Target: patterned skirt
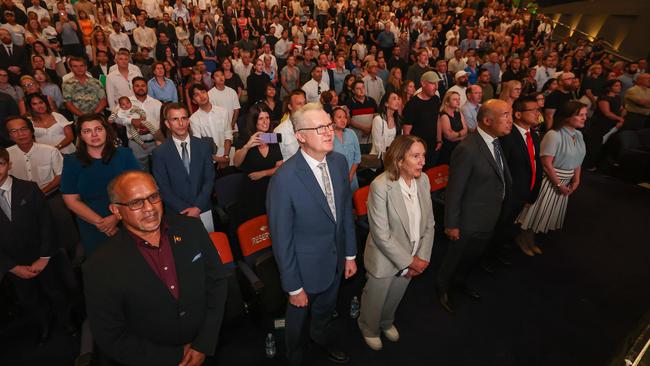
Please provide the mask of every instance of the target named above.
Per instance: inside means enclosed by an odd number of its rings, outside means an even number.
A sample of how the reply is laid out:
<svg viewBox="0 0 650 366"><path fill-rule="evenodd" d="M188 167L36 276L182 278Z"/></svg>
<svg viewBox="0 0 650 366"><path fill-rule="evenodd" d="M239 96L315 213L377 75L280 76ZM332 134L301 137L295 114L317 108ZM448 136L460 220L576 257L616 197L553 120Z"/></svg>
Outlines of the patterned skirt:
<svg viewBox="0 0 650 366"><path fill-rule="evenodd" d="M568 201L568 196L562 195L545 174L544 174L539 195L535 203L524 208L518 217L516 221L521 224L521 228L525 230L529 229L537 233L541 232L545 233L550 230L562 229ZM561 184L565 185L569 183L574 175L574 170L564 170L555 168L555 172Z"/></svg>

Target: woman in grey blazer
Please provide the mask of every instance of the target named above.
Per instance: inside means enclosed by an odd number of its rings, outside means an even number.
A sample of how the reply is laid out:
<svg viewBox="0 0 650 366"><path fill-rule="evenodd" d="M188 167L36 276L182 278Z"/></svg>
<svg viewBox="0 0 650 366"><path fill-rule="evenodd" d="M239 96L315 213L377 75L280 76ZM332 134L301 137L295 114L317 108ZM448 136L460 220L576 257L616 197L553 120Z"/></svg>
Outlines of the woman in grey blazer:
<svg viewBox="0 0 650 366"><path fill-rule="evenodd" d="M367 273L367 280L361 299L361 313L358 323L365 341L372 350L382 349L381 331L388 340L395 342L399 339L399 334L394 324L394 314L412 277L420 275L428 266L434 238L434 220L430 192L430 185L427 175L421 173L425 162L425 143L420 138L410 135L396 137L384 155L385 171L372 182L368 202L368 214L370 229L364 255L364 262Z"/></svg>

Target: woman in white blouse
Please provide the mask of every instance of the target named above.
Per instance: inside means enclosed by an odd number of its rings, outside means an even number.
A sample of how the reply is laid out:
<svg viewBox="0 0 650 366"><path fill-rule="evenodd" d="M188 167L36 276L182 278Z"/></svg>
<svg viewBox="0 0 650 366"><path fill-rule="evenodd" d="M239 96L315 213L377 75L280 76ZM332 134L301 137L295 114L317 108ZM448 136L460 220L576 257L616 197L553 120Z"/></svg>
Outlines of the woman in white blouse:
<svg viewBox="0 0 650 366"><path fill-rule="evenodd" d="M375 115L372 122L371 136L372 148L370 154L375 155L381 159L383 155L386 151L397 135L401 135L401 120L398 112L402 105L402 100L400 96L397 92L392 91L385 94L382 99L379 106L379 114Z"/></svg>
<svg viewBox="0 0 650 366"><path fill-rule="evenodd" d="M72 122L68 121L64 116L56 112L52 112L47 101L47 97L41 94L32 94L26 97L26 104L29 115L34 127L34 135L36 142L52 146L56 148L63 154L75 153L76 149L73 143L74 137L72 127Z"/></svg>
<svg viewBox="0 0 650 366"><path fill-rule="evenodd" d="M429 263L434 239L434 220L430 192L430 184L427 175L422 173L425 162L425 144L420 138L410 135L397 136L385 154L385 171L371 183L367 206L370 232L367 239L363 262L367 272L367 279L361 299L361 312L358 324L365 341L370 348L377 351L382 348L381 333L390 341L395 342L399 340L399 334L394 324L394 316L411 279L420 275L427 267Z"/></svg>

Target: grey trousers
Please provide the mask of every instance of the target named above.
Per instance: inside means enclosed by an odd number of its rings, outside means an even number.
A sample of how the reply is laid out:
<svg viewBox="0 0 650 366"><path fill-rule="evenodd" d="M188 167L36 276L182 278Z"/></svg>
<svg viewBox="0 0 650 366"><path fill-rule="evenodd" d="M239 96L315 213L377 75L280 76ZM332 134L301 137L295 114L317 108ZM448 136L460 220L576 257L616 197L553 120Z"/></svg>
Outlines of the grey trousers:
<svg viewBox="0 0 650 366"><path fill-rule="evenodd" d="M145 142L144 148L131 140L129 140L129 147L132 151L137 160L138 160L144 171L149 172L150 170L149 161L149 157L156 146L154 142Z"/></svg>
<svg viewBox="0 0 650 366"><path fill-rule="evenodd" d="M359 327L364 337L380 337L380 331L389 329L393 324L396 311L410 282L410 278L392 276L387 278L377 278L368 273L366 275L367 280L362 294L360 316L358 320Z"/></svg>

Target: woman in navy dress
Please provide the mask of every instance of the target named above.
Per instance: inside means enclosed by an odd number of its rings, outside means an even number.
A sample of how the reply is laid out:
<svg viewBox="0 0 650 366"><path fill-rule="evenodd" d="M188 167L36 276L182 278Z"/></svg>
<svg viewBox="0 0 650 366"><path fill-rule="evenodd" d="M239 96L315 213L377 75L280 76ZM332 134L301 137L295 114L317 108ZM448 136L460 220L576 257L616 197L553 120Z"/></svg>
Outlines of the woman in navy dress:
<svg viewBox="0 0 650 366"><path fill-rule="evenodd" d="M111 180L122 172L141 168L130 149L116 146L117 137L113 129L102 115L96 114L91 114L80 117L77 123L79 127L79 140L76 153L65 155L61 181L61 191L67 207L76 214L81 236L81 241L86 257L108 238L116 233L118 220L109 210L109 199L106 187Z"/></svg>

